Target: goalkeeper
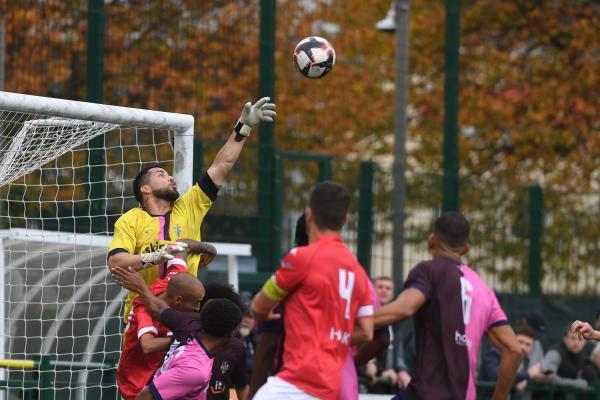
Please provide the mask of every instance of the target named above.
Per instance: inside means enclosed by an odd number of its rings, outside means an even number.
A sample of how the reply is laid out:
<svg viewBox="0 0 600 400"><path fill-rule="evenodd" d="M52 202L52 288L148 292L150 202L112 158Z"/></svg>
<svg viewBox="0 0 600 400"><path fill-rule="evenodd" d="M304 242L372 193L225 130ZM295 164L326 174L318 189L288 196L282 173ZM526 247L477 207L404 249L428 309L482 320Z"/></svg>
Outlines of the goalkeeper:
<svg viewBox="0 0 600 400"><path fill-rule="evenodd" d="M212 164L201 179L189 190L180 196L174 178L162 167L154 165L142 169L135 178L133 185L134 195L141 205L122 215L115 223L113 239L108 248L107 262L110 269L131 267L139 271L148 285L163 277L166 270L165 264L176 254L185 251L187 244L178 240L184 238L200 241L200 227L204 217L216 198L219 187L237 160L247 137L252 129L264 121L272 122L276 115L275 104L271 103L269 97L264 97L253 104L249 102L245 104L240 117L230 137L217 154ZM201 254L190 254L187 260L188 272L196 276ZM130 292L125 305L124 316L129 314L135 294Z"/></svg>

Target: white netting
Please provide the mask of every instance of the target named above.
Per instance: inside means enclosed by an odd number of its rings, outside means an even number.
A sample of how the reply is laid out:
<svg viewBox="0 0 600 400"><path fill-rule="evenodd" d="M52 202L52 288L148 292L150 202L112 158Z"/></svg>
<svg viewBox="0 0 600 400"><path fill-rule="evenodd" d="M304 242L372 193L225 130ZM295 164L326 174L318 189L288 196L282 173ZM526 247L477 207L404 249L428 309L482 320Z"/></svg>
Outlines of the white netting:
<svg viewBox="0 0 600 400"><path fill-rule="evenodd" d="M106 249L116 218L137 204L132 194L132 181L139 169L149 163L157 163L172 171L174 158L173 143L175 132L168 129L66 119L4 110L0 106L1 153L0 174L0 268L0 300L4 305L0 321L0 366L20 360L34 361L34 366L25 363L14 368L0 368L0 393L8 393L5 398L19 398L32 394L32 398L81 399L116 399L115 367L120 355L122 323L120 310L125 292L114 284L106 264ZM103 172L100 214L94 214L94 199L90 199L90 170L98 166ZM102 153L104 161L99 166L89 161L88 139L100 135L103 145L93 150ZM46 364L47 372L40 371L40 356Z"/></svg>
<svg viewBox="0 0 600 400"><path fill-rule="evenodd" d="M60 118L29 119L20 124L6 124L3 128L0 137L0 187L38 168L47 162L56 158L75 147L85 143L95 136L101 135L117 127L117 124ZM10 114L7 119L10 120Z"/></svg>

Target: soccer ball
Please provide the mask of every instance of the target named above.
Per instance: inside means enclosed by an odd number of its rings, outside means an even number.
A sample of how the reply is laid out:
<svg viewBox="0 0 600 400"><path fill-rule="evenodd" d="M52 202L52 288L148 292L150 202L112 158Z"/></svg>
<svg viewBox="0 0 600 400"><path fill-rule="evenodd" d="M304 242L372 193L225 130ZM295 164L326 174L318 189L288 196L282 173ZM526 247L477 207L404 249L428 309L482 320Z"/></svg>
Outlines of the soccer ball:
<svg viewBox="0 0 600 400"><path fill-rule="evenodd" d="M335 64L336 55L333 47L330 42L323 38L315 36L311 36L306 38L299 42L294 51L294 63L301 74L308 78L314 79L321 78L328 74Z"/></svg>

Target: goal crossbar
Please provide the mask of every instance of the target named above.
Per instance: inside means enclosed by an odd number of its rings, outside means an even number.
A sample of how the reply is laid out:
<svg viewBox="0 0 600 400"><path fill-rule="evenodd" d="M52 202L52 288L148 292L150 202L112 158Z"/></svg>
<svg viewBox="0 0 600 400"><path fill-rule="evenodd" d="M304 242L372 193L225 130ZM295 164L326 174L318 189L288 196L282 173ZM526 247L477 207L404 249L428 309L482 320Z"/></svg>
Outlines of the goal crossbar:
<svg viewBox="0 0 600 400"><path fill-rule="evenodd" d="M193 129L194 117L190 115L165 112L93 103L44 97L0 91L0 109L10 111L47 115L57 117L103 122L108 120L112 123L127 125L146 126L169 129L184 132Z"/></svg>

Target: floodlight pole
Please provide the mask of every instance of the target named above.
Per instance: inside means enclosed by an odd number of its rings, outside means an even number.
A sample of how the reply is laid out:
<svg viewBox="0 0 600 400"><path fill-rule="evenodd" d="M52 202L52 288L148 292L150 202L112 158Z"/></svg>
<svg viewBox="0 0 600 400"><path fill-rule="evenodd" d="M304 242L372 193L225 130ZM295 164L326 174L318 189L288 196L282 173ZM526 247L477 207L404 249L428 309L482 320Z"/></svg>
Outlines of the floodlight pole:
<svg viewBox="0 0 600 400"><path fill-rule="evenodd" d="M393 172L394 186L392 200L393 210L392 215L393 232L392 236L393 242L393 277L396 294L400 291L403 285L405 272L404 263L404 227L406 200L406 140L407 120L406 113L408 101L408 79L409 55L408 51L409 35L409 20L410 0L395 0L395 88L394 131L394 151Z"/></svg>

